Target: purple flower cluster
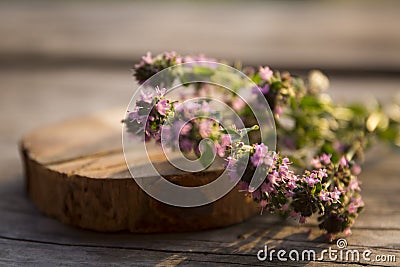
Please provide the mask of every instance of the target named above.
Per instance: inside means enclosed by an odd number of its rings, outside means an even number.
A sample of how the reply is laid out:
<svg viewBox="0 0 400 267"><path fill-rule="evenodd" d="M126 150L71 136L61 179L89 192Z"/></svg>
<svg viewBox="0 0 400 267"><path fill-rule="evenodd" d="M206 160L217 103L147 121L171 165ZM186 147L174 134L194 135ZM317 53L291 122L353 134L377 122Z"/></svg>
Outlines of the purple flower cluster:
<svg viewBox="0 0 400 267"><path fill-rule="evenodd" d="M146 55L141 57L141 61L139 63L135 64L135 69L140 68L146 65L150 65L154 64L159 61L163 61L167 62L171 64L174 63L178 64L182 63L182 57L175 52L176 51L173 51L169 52L164 52L154 57L152 56L151 52L147 52Z"/></svg>
<svg viewBox="0 0 400 267"><path fill-rule="evenodd" d="M165 89L156 88L155 91L143 91L136 103L135 109L130 112L125 122L129 131L137 135L144 135L146 141L153 139L167 145L173 149L188 153L193 152L199 156L199 142L206 137L214 142L217 154L221 157L228 156L226 166L229 175L234 182L241 180L239 185L241 190L249 193L256 202L260 203L261 209L296 218L301 224L314 214L319 214L320 228L331 234L342 232L349 232L349 228L364 206L360 193L360 187L356 176L359 166L343 157L336 164L332 160L332 155L323 154L311 162L312 170L306 170L300 175L296 175L290 166L292 162L286 157L282 157L271 151L263 144L245 145L240 137L252 128L240 130L235 128L224 131L218 122L218 115L212 108L206 99L179 103L172 102L165 98ZM250 182L254 174L264 179L259 188L250 188Z"/></svg>
<svg viewBox="0 0 400 267"><path fill-rule="evenodd" d="M202 139L207 138L212 140L219 141L221 135L220 130L220 126L217 120L217 115L206 100L194 102L186 102L176 105L175 108L174 114L170 116L167 122L161 128L161 133L163 141L163 144L175 150L179 149L183 152L191 152L193 151L197 154L199 154L199 144ZM218 154L223 155L222 148L223 146L227 146L227 141L225 137L221 138L221 145L217 142L219 146Z"/></svg>
<svg viewBox="0 0 400 267"><path fill-rule="evenodd" d="M149 51L145 56L142 57L140 62L134 66L134 75L139 84L142 84L148 79L155 74L169 67L182 63L183 60L181 56L176 53L177 52L171 51L173 52L165 52L154 57L153 58Z"/></svg>
<svg viewBox="0 0 400 267"><path fill-rule="evenodd" d="M148 90L142 91L133 110L129 112L128 116L124 121L128 132L138 136L144 136L145 141L149 141L153 139L158 142L162 142L166 147L188 153L193 152L198 155L200 154L199 144L201 140L206 138L214 141L216 153L221 157L226 156L226 150L230 147L231 141L230 135L222 132L218 119L218 113L214 111L206 99L201 99L197 101L190 101L182 103L173 102L165 98L166 89L160 89L156 86L155 90Z"/></svg>
<svg viewBox="0 0 400 267"><path fill-rule="evenodd" d="M332 235L341 232L347 232L364 205L361 199L357 177L352 174L349 162L344 158L337 164L332 164L330 155L324 154L312 161L316 169L304 171L302 175L296 175L291 169L289 159L276 154L272 156L264 144L256 144L249 149L236 154L236 158L229 158L228 173L233 180L237 179L237 171L247 167L247 177L243 177L240 186L240 190L249 193L255 201L259 203L262 209L274 213L278 213L298 219L299 223L303 223L315 213L319 214L320 227ZM259 173L260 168L264 174L265 180L258 189L249 187L249 180L254 173ZM251 161L247 164L240 159L244 159L243 153L249 153Z"/></svg>
<svg viewBox="0 0 400 267"><path fill-rule="evenodd" d="M354 120L341 122L341 113L334 112L337 107L316 93L310 93L310 84L286 72L272 71L267 65L257 68L249 67L242 69L256 84L252 92L262 104L266 99L275 115L278 137L278 147L296 163L290 162L289 158L272 153L265 144L245 145L240 138L241 130L234 129L226 132L217 121L218 114L211 109L207 101L175 103L165 98L163 90L143 91L135 107L124 121L130 133L145 136L146 141L153 139L159 142L164 138L166 144L173 149L189 153L199 153L199 142L206 137L214 142L217 155L226 158L226 168L233 181L239 181L240 190L249 194L265 210L292 217L303 223L312 215L317 214L320 228L326 230L330 235L342 232L347 233L364 205L360 193L360 184L356 178L362 169L353 161L362 159L363 151L367 143L364 134L366 115L356 115L364 112L357 107L348 107L346 112L353 112ZM207 58L203 55L182 57L175 52L165 52L154 57L148 52L134 68L137 81L142 84L153 75L171 66L183 63L194 62L193 68L185 69L185 75L218 75L218 68L214 70L214 65L206 62L218 62L214 59ZM256 123L250 114L248 106L240 97L227 95L226 101L242 118L246 127L250 127ZM168 87L177 79L184 77L172 72L167 72L154 84L144 84L153 87L162 85ZM208 96L215 88L205 83L195 85L195 96ZM249 188L253 175L259 175L263 181L259 188ZM354 150L354 154L351 159L343 156ZM302 172L295 175L293 164ZM259 142L256 134L251 143ZM309 163L309 157L318 156ZM347 127L350 122L353 127Z"/></svg>
<svg viewBox="0 0 400 267"><path fill-rule="evenodd" d="M215 62L219 62L216 59L207 57L203 54L201 54L197 56L187 56L183 58L183 63L198 63L195 65L208 67L214 70L215 66L215 65L211 63Z"/></svg>
<svg viewBox="0 0 400 267"><path fill-rule="evenodd" d="M259 74L262 80L267 81L268 81L272 78L273 74L273 71L267 66L263 67L259 67Z"/></svg>
<svg viewBox="0 0 400 267"><path fill-rule="evenodd" d="M261 145L255 145L254 148L254 152L252 156L251 157L251 161L255 167L259 166L263 164L268 165L268 166L272 164L273 160L273 159L269 154L268 147L263 144L259 144Z"/></svg>
<svg viewBox="0 0 400 267"><path fill-rule="evenodd" d="M161 138L160 130L160 126L164 124L166 118L174 112L174 103L164 98L165 91L167 90L156 87L155 90L150 90L142 91L139 98L136 102L135 108L129 112L127 117L124 121L128 132L138 136L143 136L146 141L153 139L159 142Z"/></svg>
<svg viewBox="0 0 400 267"><path fill-rule="evenodd" d="M260 66L258 70L254 69L250 70L248 74L253 77L253 81L257 84L257 88L253 88L253 93L259 97L257 90L261 91L262 95L266 98L271 108L274 113L276 118L283 114L288 107L290 98L294 97L296 79L292 77L289 73L281 73L272 71L268 66ZM265 100L259 99L263 102Z"/></svg>
<svg viewBox="0 0 400 267"><path fill-rule="evenodd" d="M151 53L147 52L145 56L142 57L140 62L134 66L134 75L139 84L142 84L148 79L155 74L163 70L172 66L177 65L182 63L197 62L199 66L203 66L213 68L213 65L206 62L217 62L216 59L206 57L202 54L198 56L189 56L183 57L174 51L170 52L164 52L160 54L153 57Z"/></svg>

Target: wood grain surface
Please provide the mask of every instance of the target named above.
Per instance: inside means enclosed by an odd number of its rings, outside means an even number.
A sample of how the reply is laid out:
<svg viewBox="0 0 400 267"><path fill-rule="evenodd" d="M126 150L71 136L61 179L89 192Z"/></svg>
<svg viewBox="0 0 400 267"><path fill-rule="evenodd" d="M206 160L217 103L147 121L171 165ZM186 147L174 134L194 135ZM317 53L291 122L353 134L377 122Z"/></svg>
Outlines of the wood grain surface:
<svg viewBox="0 0 400 267"><path fill-rule="evenodd" d="M80 117L40 128L27 134L21 141L21 153L24 161L28 195L41 211L66 223L91 230L110 232L126 230L137 233L194 231L227 226L245 220L259 212L259 208L251 199L236 189L232 190L222 198L210 204L193 208L180 208L161 203L145 193L132 178L128 170L122 150L121 133L122 128L121 119L124 115L124 108L102 112L92 116ZM203 172L193 173L180 171L170 164L159 150L149 147L147 152L132 148L132 150L125 148L125 153L129 153L130 167L135 169L136 178L151 178L146 170L152 166L169 181L180 186L199 186L208 184L217 178L223 171L216 166L210 168ZM152 160L151 166L145 162L148 156Z"/></svg>
<svg viewBox="0 0 400 267"><path fill-rule="evenodd" d="M277 248L302 249L313 248L319 251L330 246L335 249L335 244L329 244L322 238L315 221L310 221L305 225L299 225L290 220L283 221L278 217L266 214L258 216L241 224L221 229L187 233L137 235L124 232L107 234L77 229L63 224L42 214L27 197L23 181L22 168L18 153L18 140L25 133L33 130L40 124L56 123L80 114L98 112L126 102L132 90L127 85L131 80L130 73L124 70L90 70L79 68L58 70L35 70L17 74L11 71L0 73L4 85L12 90L0 91L4 112L0 114L2 120L8 127L2 128L1 148L0 225L0 262L5 265L19 265L23 264L36 265L86 265L107 266L111 265L160 266L177 265L202 266L239 265L266 266L267 262L258 262L256 254L265 244ZM379 144L368 153L361 177L366 210L359 217L353 229L353 233L347 240L350 248L370 249L375 254L393 254L400 258L400 199L398 193L400 189L399 164L400 152ZM400 80L394 79L363 77L346 78L331 76L332 88L330 92L336 100L347 101L367 99L369 95L377 95L385 102L397 93ZM297 265L318 266L343 266L342 262L322 261L297 263ZM396 263L352 262L354 266L374 265L379 266L396 266ZM111 85L114 91L114 98L108 97ZM312 236L307 235L309 228L313 229ZM380 85L379 96L374 90ZM273 264L287 266L275 260ZM47 100L43 100L41 96L47 96Z"/></svg>

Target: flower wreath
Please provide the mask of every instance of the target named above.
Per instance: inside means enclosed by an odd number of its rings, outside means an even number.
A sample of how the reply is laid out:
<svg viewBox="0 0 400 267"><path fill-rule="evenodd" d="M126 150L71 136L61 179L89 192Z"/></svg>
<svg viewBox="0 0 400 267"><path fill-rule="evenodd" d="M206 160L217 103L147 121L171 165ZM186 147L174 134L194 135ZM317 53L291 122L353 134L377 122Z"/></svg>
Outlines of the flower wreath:
<svg viewBox="0 0 400 267"><path fill-rule="evenodd" d="M302 223L314 214L318 214L319 227L327 232L330 238L339 233L350 234L350 228L365 205L361 197L360 183L357 178L361 171L360 165L365 151L376 138L400 145L400 118L397 112L390 112L391 109L400 110L400 104L393 103L390 110L378 105L369 109L358 103L343 105L335 104L325 92L329 85L327 77L318 71L311 71L307 82L286 72L273 71L267 66L256 68L235 66L248 76L256 85L270 105L275 120L278 139L278 153L271 153L265 144L255 142L251 145L244 144L241 137L249 132L258 130L257 125L248 125L243 129L221 129L215 113L206 101L196 105L180 106L178 102L166 98L164 89L159 88L154 92L143 92L137 101L135 110L129 111L128 116L123 120L129 133L145 136L146 141L155 140L160 143L162 130L169 140L179 140L179 145L169 144L174 149L179 149L183 152L199 154L199 143L202 138L210 138L215 144L216 154L224 159L229 170L229 175L234 180L238 179L240 190L250 195L255 202L259 203L261 210L292 217ZM214 73L218 71L200 62L217 62L216 60L204 57L183 57L174 52L166 52L153 57L148 52L134 68L134 76L140 85L155 74L169 67L187 62L199 62L198 66L203 71ZM264 180L259 188L252 188L249 184L249 174L238 178L238 173L250 174L257 168L262 169ZM232 95L226 102L246 120L247 113L244 102ZM210 89L205 85L199 85L196 91L201 94ZM175 122L169 118L177 116L183 119ZM185 125L181 121L189 121ZM197 119L192 119L195 114Z"/></svg>

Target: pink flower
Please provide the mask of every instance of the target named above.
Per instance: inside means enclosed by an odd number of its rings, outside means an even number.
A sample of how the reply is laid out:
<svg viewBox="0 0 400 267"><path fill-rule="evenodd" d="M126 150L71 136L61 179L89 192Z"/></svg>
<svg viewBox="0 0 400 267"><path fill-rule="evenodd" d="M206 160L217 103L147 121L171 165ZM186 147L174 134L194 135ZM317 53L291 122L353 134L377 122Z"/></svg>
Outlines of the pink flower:
<svg viewBox="0 0 400 267"><path fill-rule="evenodd" d="M269 183L272 185L278 185L278 183L276 182L280 181L279 174L276 172L272 173L274 174L269 174L268 177Z"/></svg>
<svg viewBox="0 0 400 267"><path fill-rule="evenodd" d="M191 141L187 139L182 139L181 141L180 139L179 146L180 144L180 149L185 152L189 152L193 149L193 145L192 141Z"/></svg>
<svg viewBox="0 0 400 267"><path fill-rule="evenodd" d="M358 175L360 174L362 169L361 168L359 165L355 164L351 169L352 174L357 176Z"/></svg>
<svg viewBox="0 0 400 267"><path fill-rule="evenodd" d="M320 182L320 180L316 179L315 178L315 173L311 173L310 176L306 176L305 179L307 183L310 187L313 187L315 184Z"/></svg>
<svg viewBox="0 0 400 267"><path fill-rule="evenodd" d="M157 95L161 97L165 95L167 90L165 89L167 88L161 88L161 90L157 85L156 89L155 87Z"/></svg>
<svg viewBox="0 0 400 267"><path fill-rule="evenodd" d="M231 138L229 134L223 134L221 137L221 145L226 146L227 146L231 144Z"/></svg>
<svg viewBox="0 0 400 267"><path fill-rule="evenodd" d="M351 199L351 203L349 204L348 211L350 213L357 213L357 211L359 207L363 207L364 206L364 202L362 200L360 196L359 196L356 198L352 197Z"/></svg>
<svg viewBox="0 0 400 267"><path fill-rule="evenodd" d="M268 93L270 88L269 85L270 84L265 84L261 89L261 91L264 95Z"/></svg>
<svg viewBox="0 0 400 267"><path fill-rule="evenodd" d="M205 114L213 113L214 111L208 102L205 101L201 103L201 111Z"/></svg>
<svg viewBox="0 0 400 267"><path fill-rule="evenodd" d="M262 79L266 81L269 81L273 75L273 71L267 66L265 67L260 67L259 70L259 74Z"/></svg>
<svg viewBox="0 0 400 267"><path fill-rule="evenodd" d="M287 186L290 190L294 190L297 184L297 181L298 179L296 175L291 174L290 176L289 174L289 178L287 182Z"/></svg>
<svg viewBox="0 0 400 267"><path fill-rule="evenodd" d="M152 59L151 52L148 51L145 56L142 56L142 61L148 64L152 64Z"/></svg>
<svg viewBox="0 0 400 267"><path fill-rule="evenodd" d="M315 158L313 159L312 159L310 163L311 163L311 167L312 166L315 168L321 168L322 166L320 161L319 158Z"/></svg>
<svg viewBox="0 0 400 267"><path fill-rule="evenodd" d="M180 129L180 135L187 135L190 131L192 129L192 125L189 123L185 123Z"/></svg>
<svg viewBox="0 0 400 267"><path fill-rule="evenodd" d="M165 116L167 111L171 106L168 102L168 100L164 99L160 100L156 105L156 109L160 115L161 115Z"/></svg>
<svg viewBox="0 0 400 267"><path fill-rule="evenodd" d="M220 144L216 144L216 151L220 157L223 157L225 154L226 149L231 143L230 135L226 134L223 134L220 139L221 141L221 143Z"/></svg>
<svg viewBox="0 0 400 267"><path fill-rule="evenodd" d="M337 187L335 187L333 192L330 193L330 195L332 199L334 202L339 201L341 193L342 192L338 190Z"/></svg>
<svg viewBox="0 0 400 267"><path fill-rule="evenodd" d="M266 200L261 200L260 202L260 206L263 208L265 208L268 203Z"/></svg>
<svg viewBox="0 0 400 267"><path fill-rule="evenodd" d="M346 228L343 233L345 233L343 234L347 236L351 235L351 229L350 228Z"/></svg>
<svg viewBox="0 0 400 267"><path fill-rule="evenodd" d="M331 162L331 156L333 155L323 154L320 156L320 161L327 165L328 164L332 163Z"/></svg>
<svg viewBox="0 0 400 267"><path fill-rule="evenodd" d="M274 113L278 115L282 115L284 112L284 107L280 106L281 105L276 105L274 109Z"/></svg>
<svg viewBox="0 0 400 267"><path fill-rule="evenodd" d="M147 103L151 103L153 102L153 98L154 96L153 92L146 90L148 91L141 91L141 100Z"/></svg>
<svg viewBox="0 0 400 267"><path fill-rule="evenodd" d="M219 144L217 144L215 145L216 153L221 157L223 157L224 156L226 151L226 147Z"/></svg>
<svg viewBox="0 0 400 267"><path fill-rule="evenodd" d="M322 190L320 192L319 199L323 201L329 201L330 199L329 195L326 191Z"/></svg>
<svg viewBox="0 0 400 267"><path fill-rule="evenodd" d="M264 182L261 186L261 191L264 193L270 193L274 191L275 190L271 183L266 183Z"/></svg>
<svg viewBox="0 0 400 267"><path fill-rule="evenodd" d="M282 163L285 164L289 164L290 162L289 158L285 157L282 159Z"/></svg>
<svg viewBox="0 0 400 267"><path fill-rule="evenodd" d="M300 216L299 221L300 224L304 224L306 221L306 217L302 216Z"/></svg>
<svg viewBox="0 0 400 267"><path fill-rule="evenodd" d="M351 199L352 203L354 203L357 207L361 207L364 206L364 202L362 200L361 196L359 196L356 198L352 197Z"/></svg>
<svg viewBox="0 0 400 267"><path fill-rule="evenodd" d="M268 93L270 88L269 85L270 84L266 84L262 87L258 87L256 86L252 88L252 93L256 95L258 95L259 91L260 92L265 95L266 94Z"/></svg>
<svg viewBox="0 0 400 267"><path fill-rule="evenodd" d="M255 167L256 167L262 163L262 159L268 152L268 147L267 147L263 144L259 145L256 145L255 147L255 151L253 155L252 157L251 155L251 161Z"/></svg>
<svg viewBox="0 0 400 267"><path fill-rule="evenodd" d="M326 169L319 169L318 174L318 176L320 179L324 179L323 178L328 176L327 171Z"/></svg>
<svg viewBox="0 0 400 267"><path fill-rule="evenodd" d="M183 59L174 51L170 51L172 52L165 52L163 53L163 57L167 59L167 60L171 62L176 61L173 63L178 64L182 63L182 61Z"/></svg>
<svg viewBox="0 0 400 267"><path fill-rule="evenodd" d="M285 164L283 164L279 166L279 173L283 176L287 176L287 175L289 171L289 167Z"/></svg>
<svg viewBox="0 0 400 267"><path fill-rule="evenodd" d="M358 208L354 203L350 203L349 208L348 209L349 213L353 213L353 214L357 212L357 208Z"/></svg>
<svg viewBox="0 0 400 267"><path fill-rule="evenodd" d="M172 126L166 125L167 126L163 126L163 132L165 129L167 135L165 137L166 141L171 141L171 139L176 138L177 138L180 136L184 136L188 135L191 129L192 129L192 125L189 123L185 123L184 121L178 120L172 122Z"/></svg>
<svg viewBox="0 0 400 267"><path fill-rule="evenodd" d="M251 160L254 166L256 167L263 163L267 158L270 158L270 156L268 154L268 147L263 144L255 145L255 151L251 158ZM271 159L271 163L272 163L272 159ZM265 163L269 163L269 160L268 162Z"/></svg>
<svg viewBox="0 0 400 267"><path fill-rule="evenodd" d="M358 180L355 176L354 178L350 180L348 188L353 191L361 191L361 189L360 189Z"/></svg>
<svg viewBox="0 0 400 267"><path fill-rule="evenodd" d="M339 165L342 167L346 167L348 163L347 159L343 156L342 156L340 160Z"/></svg>
<svg viewBox="0 0 400 267"><path fill-rule="evenodd" d="M212 132L212 124L210 120L208 119L204 119L206 120L202 120L199 124L199 132L202 138L206 138L210 136Z"/></svg>
<svg viewBox="0 0 400 267"><path fill-rule="evenodd" d="M236 97L232 102L232 107L235 111L239 111L243 109L246 105L246 104L240 97Z"/></svg>

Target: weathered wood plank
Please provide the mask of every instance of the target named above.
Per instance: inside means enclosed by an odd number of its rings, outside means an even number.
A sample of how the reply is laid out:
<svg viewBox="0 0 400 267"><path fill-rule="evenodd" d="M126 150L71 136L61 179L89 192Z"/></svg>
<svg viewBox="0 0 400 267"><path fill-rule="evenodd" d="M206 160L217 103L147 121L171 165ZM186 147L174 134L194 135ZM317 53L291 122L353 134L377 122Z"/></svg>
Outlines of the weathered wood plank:
<svg viewBox="0 0 400 267"><path fill-rule="evenodd" d="M259 216L238 226L204 232L160 235L133 235L126 233L104 234L76 229L65 225L38 212L26 196L17 151L17 141L23 133L39 125L89 112L95 112L111 107L125 105L131 95L131 85L132 79L129 70L112 70L68 69L58 70L35 70L23 72L1 71L0 76L4 90L0 90L0 101L2 105L1 121L8 127L1 127L0 149L0 242L0 264L17 266L27 263L31 265L58 265L61 261L65 265L89 264L102 265L138 265L142 262L147 266L186 258L181 265L232 265L239 262L251 265L258 264L254 252L266 243L280 244L291 249L296 248L323 247L327 244L321 239L317 239L318 231L308 239L306 233L312 225L298 226L290 221L282 222L277 217L265 215ZM370 248L376 253L393 253L398 255L400 235L398 227L399 219L399 153L385 149L369 153L360 178L363 182L363 196L367 206L355 225L352 236L346 239L351 247ZM398 91L399 80L382 78L373 79L369 78L345 79L338 77L331 77L335 99L347 101L363 97L366 91L377 94L386 100ZM330 262L324 263L309 262L308 265L334 266L343 264ZM158 251L142 250L147 246L151 246ZM210 249L222 249L213 253ZM195 248L196 254L189 251ZM19 241L24 238L31 241Z"/></svg>
<svg viewBox="0 0 400 267"><path fill-rule="evenodd" d="M246 246L250 249L256 249L264 243L272 240L279 241L292 241L312 246L326 243L320 232L315 226L309 225L300 226L289 221L282 221L276 217L272 216L257 217L245 223L217 230L187 233L140 235L134 235L126 233L105 234L75 229L58 223L52 219L37 214L7 211L2 211L0 215L4 218L3 223L0 227L0 236L17 239L24 239L44 242L75 245L97 245L114 247L149 248L159 249L166 248L172 249L176 252L190 250L201 252L211 251L215 249L232 252L242 246ZM400 249L399 237L400 229L367 229L356 227L353 230L353 235L347 238L350 245L364 247ZM26 221L33 221L36 223L27 226ZM308 236L309 229L313 230L312 235Z"/></svg>
<svg viewBox="0 0 400 267"><path fill-rule="evenodd" d="M186 252L178 253L166 250L162 251L135 249L130 249L99 247L83 247L67 246L43 243L0 239L0 246L6 248L0 252L0 263L9 266L31 265L38 266L52 266L56 265L71 266L125 266L129 265L140 266L219 266L287 266L289 262L280 262L275 256L272 262L260 262L255 255L245 254L247 255L209 253L206 255L202 253ZM326 262L316 261L301 261L293 263L297 266L301 265L314 266L343 266L343 263L331 261ZM346 266L361 266L361 264L355 263ZM370 266L362 262L362 266ZM396 266L394 265L385 265L388 266Z"/></svg>

